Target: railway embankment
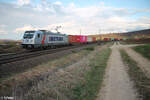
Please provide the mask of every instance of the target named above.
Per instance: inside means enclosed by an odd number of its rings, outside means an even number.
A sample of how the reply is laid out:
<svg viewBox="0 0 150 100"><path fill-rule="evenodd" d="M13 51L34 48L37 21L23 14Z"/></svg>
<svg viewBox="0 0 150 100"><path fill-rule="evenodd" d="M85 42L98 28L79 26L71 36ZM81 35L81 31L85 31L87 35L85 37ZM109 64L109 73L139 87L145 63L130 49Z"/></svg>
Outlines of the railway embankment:
<svg viewBox="0 0 150 100"><path fill-rule="evenodd" d="M10 59L8 60L15 60L10 62L8 61L7 63L1 64L0 65L0 80L2 80L8 77L16 74L21 73L27 70L29 70L40 64L44 63L48 63L46 62L63 57L69 54L72 54L74 52L79 52L81 50L90 46L93 46L97 44L90 44L92 45L81 46L73 48L71 47L60 48L55 50L38 51L36 52L28 52L24 54L14 55L9 57ZM7 59L6 60L7 62Z"/></svg>

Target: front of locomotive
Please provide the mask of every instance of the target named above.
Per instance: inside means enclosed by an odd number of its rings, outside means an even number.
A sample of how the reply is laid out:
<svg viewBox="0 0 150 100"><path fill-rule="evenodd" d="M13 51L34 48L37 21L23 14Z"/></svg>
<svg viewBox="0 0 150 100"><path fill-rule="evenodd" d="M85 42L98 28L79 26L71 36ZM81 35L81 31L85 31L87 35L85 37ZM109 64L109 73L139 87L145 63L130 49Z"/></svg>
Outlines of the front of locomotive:
<svg viewBox="0 0 150 100"><path fill-rule="evenodd" d="M22 47L27 49L32 48L34 48L34 42L35 38L34 40L35 36L35 31L25 31L22 41Z"/></svg>

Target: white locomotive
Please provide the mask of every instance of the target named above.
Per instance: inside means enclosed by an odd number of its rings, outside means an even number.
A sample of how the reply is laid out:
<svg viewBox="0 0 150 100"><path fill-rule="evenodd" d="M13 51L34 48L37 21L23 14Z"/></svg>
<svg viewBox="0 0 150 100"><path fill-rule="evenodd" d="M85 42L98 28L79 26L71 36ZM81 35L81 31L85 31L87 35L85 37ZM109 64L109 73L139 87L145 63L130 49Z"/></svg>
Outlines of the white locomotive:
<svg viewBox="0 0 150 100"><path fill-rule="evenodd" d="M25 48L42 48L53 47L57 46L68 45L69 43L68 39L68 35L62 34L58 33L60 32L55 33L45 30L39 30L37 31L25 31L22 41L22 47Z"/></svg>

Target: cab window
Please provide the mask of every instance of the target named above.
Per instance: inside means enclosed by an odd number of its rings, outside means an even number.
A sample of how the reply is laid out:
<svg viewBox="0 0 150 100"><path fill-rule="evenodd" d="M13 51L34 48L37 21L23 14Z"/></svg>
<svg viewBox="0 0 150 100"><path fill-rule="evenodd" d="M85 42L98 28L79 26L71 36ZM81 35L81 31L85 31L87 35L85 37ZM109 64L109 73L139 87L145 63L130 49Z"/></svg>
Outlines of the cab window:
<svg viewBox="0 0 150 100"><path fill-rule="evenodd" d="M38 34L37 37L40 38L40 34Z"/></svg>
<svg viewBox="0 0 150 100"><path fill-rule="evenodd" d="M23 37L25 40L26 38L29 39L33 38L34 34L35 31L26 31Z"/></svg>

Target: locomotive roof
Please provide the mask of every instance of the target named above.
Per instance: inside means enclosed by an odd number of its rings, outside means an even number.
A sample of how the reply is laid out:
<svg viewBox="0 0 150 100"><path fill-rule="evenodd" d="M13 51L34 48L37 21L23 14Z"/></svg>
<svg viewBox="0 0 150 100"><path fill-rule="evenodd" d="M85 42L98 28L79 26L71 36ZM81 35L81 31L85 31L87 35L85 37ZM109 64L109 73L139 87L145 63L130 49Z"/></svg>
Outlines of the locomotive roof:
<svg viewBox="0 0 150 100"><path fill-rule="evenodd" d="M46 32L47 32L47 30L41 30L39 31Z"/></svg>
<svg viewBox="0 0 150 100"><path fill-rule="evenodd" d="M59 34L60 35L67 35L65 34L60 33L56 33L49 31L45 33L54 35L58 34L57 35Z"/></svg>
<svg viewBox="0 0 150 100"><path fill-rule="evenodd" d="M41 31L46 34L57 35L62 35L63 36L67 34L63 34L59 32L58 34L58 32L56 33L50 31L44 30L38 30Z"/></svg>
<svg viewBox="0 0 150 100"><path fill-rule="evenodd" d="M25 33L34 33L36 31L25 31Z"/></svg>
<svg viewBox="0 0 150 100"><path fill-rule="evenodd" d="M36 32L37 33L39 31L40 31L45 34L56 35L67 36L67 34L63 34L59 32L55 32L57 33L46 30L39 30L35 31L36 30L31 30L29 31L25 31L25 33L32 33Z"/></svg>

